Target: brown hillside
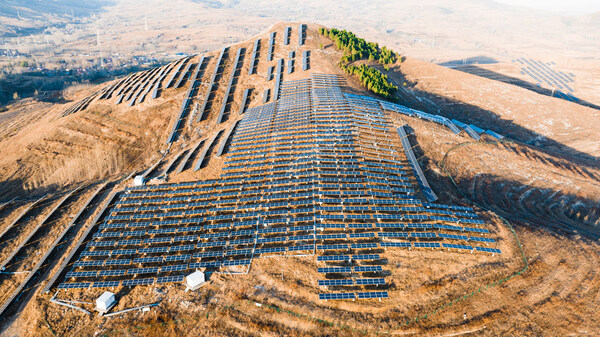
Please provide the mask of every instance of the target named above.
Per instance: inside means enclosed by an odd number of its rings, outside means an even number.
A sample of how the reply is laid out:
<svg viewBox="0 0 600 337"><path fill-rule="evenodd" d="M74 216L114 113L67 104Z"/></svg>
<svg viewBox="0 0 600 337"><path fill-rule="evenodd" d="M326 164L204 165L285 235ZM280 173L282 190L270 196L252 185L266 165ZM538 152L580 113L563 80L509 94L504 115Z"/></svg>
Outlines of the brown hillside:
<svg viewBox="0 0 600 337"><path fill-rule="evenodd" d="M80 186L85 187L45 229L48 237L55 238L101 180L112 184L95 199L62 254L52 257L50 272L40 275L36 288L18 305L18 314L4 320L4 335L41 336L143 335L148 336L205 335L283 335L294 336L407 334L424 335L533 335L600 334L596 319L599 297L600 223L600 178L597 110L543 95L524 89L410 58L394 64L387 75L399 87L398 100L413 108L457 119L508 136L502 143L486 135L477 143L464 132L456 134L433 122L390 112L392 126L409 125L409 139L426 176L441 203L472 206L484 221L502 254L474 254L445 250L386 250L390 299L359 301L319 301L315 256L297 257L276 256L254 260L248 275L212 274L209 283L198 291L185 292L182 283L118 288L119 301L114 311L157 302L161 303L147 312L139 310L108 318L89 315L50 302L51 297L76 301L87 310L104 289L41 292L45 285L89 225L109 191L120 191L132 181L117 179L159 165L147 175L156 182L180 182L216 179L223 173L225 156L209 155L206 167L194 172L188 164L181 174L175 171L185 153L203 139L199 153L215 135L243 117L239 113L243 89L252 88L248 108L262 105L263 92L275 83L266 79L267 68L296 51L295 73L283 72L283 81L309 78L310 72L344 76L342 91L376 97L364 90L356 78L343 74L336 65L342 54L331 41L318 33L319 24L308 24L306 45L297 46L297 23L278 23L254 38L229 46L213 89L204 120L196 122L221 50L207 52L197 94L192 99L192 107L173 145L165 144L191 82L179 88L163 89L159 97L128 107L127 102L116 104L118 98L95 99L86 109L61 118L61 114L74 104L117 81L75 91L68 105L23 101L10 106L1 125L0 151L1 201L21 198L0 212L4 229L31 201L28 197L46 194L53 197L34 208L33 216L18 224L24 230L15 232L15 242L21 242L58 198L58 193ZM238 48L246 48L225 122L216 123ZM0 283L0 297L7 298L25 277L13 273ZM253 43L258 38L262 39L256 74L248 75ZM267 42L272 31L277 32L273 61L267 61ZM302 72L301 53L310 49L310 69ZM38 256L50 249L47 237L30 256ZM289 46L282 43L285 27L293 27ZM202 56L196 55L189 60L195 65ZM166 177L159 177L173 161ZM13 246L3 246L2 255Z"/></svg>

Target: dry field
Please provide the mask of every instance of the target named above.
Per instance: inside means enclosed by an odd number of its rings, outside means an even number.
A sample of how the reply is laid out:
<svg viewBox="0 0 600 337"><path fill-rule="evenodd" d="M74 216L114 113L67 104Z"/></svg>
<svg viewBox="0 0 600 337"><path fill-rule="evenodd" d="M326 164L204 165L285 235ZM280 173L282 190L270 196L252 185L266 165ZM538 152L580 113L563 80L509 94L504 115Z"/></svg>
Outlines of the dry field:
<svg viewBox="0 0 600 337"><path fill-rule="evenodd" d="M599 260L599 224L600 168L597 161L599 118L596 110L543 95L522 88L443 67L409 57L393 66L388 75L402 89L398 97L425 111L438 113L508 135L510 140L497 142L488 137L477 143L463 133L456 135L438 125L402 115L391 115L394 125L408 124L412 131L410 138L428 179L443 203L472 204L486 221L503 254L497 256L429 250L389 250L384 253L390 270L389 300L345 302L317 300L315 257L268 257L254 260L249 275L212 275L210 283L196 292L184 292L183 285L119 288L117 310L157 302L161 303L147 312L137 311L110 318L91 316L48 302L54 294L39 294L52 272L41 276L34 296L19 307L20 315L4 322L4 336L71 336L282 335L297 336L378 334L437 335L467 334L488 335L600 335L595 317L598 309L600 277L596 268ZM297 23L279 23L248 40L230 46L206 120L187 126L168 152L165 142L188 87L163 90L160 97L129 108L124 104L116 105L116 99L94 101L86 110L60 119L59 115L71 105L21 101L10 107L2 124L0 173L4 178L0 186L3 199L68 191L77 185L116 179L132 172L146 169L164 155L159 171L180 152L230 126L237 119L242 90L253 87L250 107L261 104L263 90L275 84L264 79L268 68L295 49L298 62L303 49L311 50L311 72L341 74L335 63L341 55L329 41L317 33L318 24L308 24L306 46L297 47ZM246 52L227 122L215 126L236 51L242 46ZM222 174L223 158L212 156L207 167L195 173L190 169L168 178L170 183L215 178ZM204 71L198 101L206 97L207 84L215 69L219 49L205 55L211 56ZM100 294L100 290L74 291L56 293L57 298L91 302ZM259 37L263 42L256 75L247 76L253 41ZM5 227L30 201L21 201L1 211ZM271 31L278 31L274 61L266 62L266 41ZM102 87L97 85L73 93L69 99L77 102ZM344 91L365 94L355 78L348 77ZM295 73L284 73L284 81L308 77L297 61ZM289 47L281 44L284 28L290 24L294 29ZM17 284L18 276L1 283L2 295ZM72 213L91 190L82 193L65 214ZM26 237L29 221L17 238ZM516 237L523 246L524 262ZM31 254L45 253L46 246ZM91 224L92 212L83 227ZM116 191L130 182L117 184ZM511 223L515 235L502 218Z"/></svg>

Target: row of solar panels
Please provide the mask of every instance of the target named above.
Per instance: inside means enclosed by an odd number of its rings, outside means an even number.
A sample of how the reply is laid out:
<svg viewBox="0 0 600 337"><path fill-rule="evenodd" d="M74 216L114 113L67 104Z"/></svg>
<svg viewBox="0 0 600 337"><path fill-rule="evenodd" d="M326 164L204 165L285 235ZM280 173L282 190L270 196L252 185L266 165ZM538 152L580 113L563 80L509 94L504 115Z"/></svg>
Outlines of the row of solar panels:
<svg viewBox="0 0 600 337"><path fill-rule="evenodd" d="M408 208L421 209L418 205L422 203L417 199L403 199L399 200L389 199L353 198L337 198L316 196L310 199L302 197L310 197L310 194L304 194L296 196L304 199L296 200L288 200L295 197L295 193L283 193L279 195L258 196L235 199L229 199L193 202L196 200L203 200L207 199L203 195L186 197L160 198L152 199L148 198L142 199L130 199L117 201L116 205L133 205L137 207L123 207L124 212L135 208L141 211L161 209L176 209L185 207L206 206L211 205L223 207L237 207L238 210L278 208L281 207L294 207L304 205L339 204L343 203L350 207L369 207L375 211L385 211L386 209L377 207L389 207L387 205L414 205ZM450 214L455 216L476 218L476 213L462 212ZM451 211L432 209L427 211L429 214L437 214L449 212ZM187 203L182 203L165 205L164 203L185 201ZM278 199L289 199L284 202L272 202ZM362 210L359 208L349 208L349 210ZM369 205L367 206L352 206L352 204L361 205ZM399 211L403 211L405 207L401 207ZM324 206L327 207L341 207L339 206ZM391 210L397 210L397 207ZM115 211L111 209L111 213Z"/></svg>
<svg viewBox="0 0 600 337"><path fill-rule="evenodd" d="M504 136L491 130L484 130L479 128L472 124L468 125L461 122L455 119L451 120L445 117L426 113L397 104L385 101L377 100L372 100L379 102L382 109L386 110L393 111L411 116L415 116L429 120L446 126L451 129L454 133L458 133L461 131L456 126L463 128L473 139L478 140L481 138L478 134L485 133L495 138L500 139L504 138ZM344 95L348 98L356 99L361 96L345 93Z"/></svg>
<svg viewBox="0 0 600 337"><path fill-rule="evenodd" d="M214 184L218 181L199 181L197 182L190 182L173 184L141 186L137 187L130 187L125 190L124 198L136 196L137 197L142 197L156 192L152 192L150 191L163 190L166 192L173 192L185 190L189 193L198 192L203 190L191 189L188 188L193 187L204 186ZM474 212L473 208L465 206L460 206L430 203L421 203L424 207L436 209L446 209L469 212ZM159 196L163 196L170 193L160 193ZM265 171L262 173L271 172L275 172L273 171ZM248 181L253 181L253 179L249 179Z"/></svg>
<svg viewBox="0 0 600 337"><path fill-rule="evenodd" d="M379 292L368 292L348 293L323 293L319 294L319 300L336 300L353 299L351 300L358 299L375 299L388 298L388 291L381 291Z"/></svg>
<svg viewBox="0 0 600 337"><path fill-rule="evenodd" d="M229 50L229 47L224 47L220 52L219 56L216 63L214 71L209 84L208 85L206 94L205 94L203 102L201 106L198 111L198 115L196 119L196 123L204 119L205 119L205 114L207 105L214 89L216 77L220 72L221 66L223 62L223 57L225 53Z"/></svg>
<svg viewBox="0 0 600 337"><path fill-rule="evenodd" d="M343 267L324 267L318 268L318 273L350 273L355 272L353 273L372 272L383 272L382 266L378 265L370 265L368 266Z"/></svg>
<svg viewBox="0 0 600 337"><path fill-rule="evenodd" d="M248 75L252 75L256 72L257 60L258 60L257 56L260 46L260 39L256 39L254 43L252 53L249 69Z"/></svg>
<svg viewBox="0 0 600 337"><path fill-rule="evenodd" d="M214 229L223 229L250 226L255 226L259 224L258 219L231 223L220 223L200 226L194 219L183 219L179 221L172 221L128 223L104 223L99 226L99 230L108 229L118 229L129 228L136 229L114 237L127 236L135 236L145 227L154 227L158 226L187 224L187 226L183 227L174 227L148 230L146 233L149 235L171 233L180 233L204 231ZM383 223L320 223L314 225L317 230L334 229L357 229L370 230L374 228L403 230L420 229L434 229L489 234L488 230L484 228L466 227L440 224L422 223ZM259 229L257 233L267 233L286 232L312 230L314 226L293 226L289 227L275 227ZM305 221L310 221L315 219L309 217L301 217ZM298 218L290 218L288 222L298 222ZM482 241L474 237L470 237L469 240ZM110 237L108 236L103 236L98 233L99 237ZM265 219L262 224L269 223ZM116 233L114 232L105 232L108 233Z"/></svg>
<svg viewBox="0 0 600 337"><path fill-rule="evenodd" d="M431 214L439 214L475 218L479 216L471 212L462 212L427 208L416 206L404 206L400 207L396 206L378 206L381 204L391 204L396 205L396 201L392 200L388 201L384 200L361 198L356 199L324 198L319 197L318 199L283 202L270 202L247 204L238 204L237 209L290 207L302 205L317 205L314 209L318 211L341 211L345 210L356 211L415 212L423 212ZM230 204L230 201L245 202L252 202L261 201L260 197L243 200L229 200L226 202L219 200L192 202L195 200L203 200L207 198L200 196L193 196L195 197L184 198L185 203L178 203L151 205L140 205L144 203L149 203L179 201L171 198L163 199L146 199L136 200L120 201L115 205L121 205L134 204L134 207L121 207L111 208L109 212L113 216L119 212L151 211L160 210L167 211L176 209L196 207L221 206L225 203ZM339 182L339 180L355 181L368 180L361 178L321 178L322 182L328 180ZM355 187L356 184L333 184L331 187L337 186L342 187ZM319 206L322 204L345 204L341 206ZM365 206L357 206L347 205L352 203L365 204ZM234 205L233 208L223 209L225 211L232 211L236 209ZM208 211L217 211L221 209L212 208ZM367 179L376 182L382 182L376 179ZM328 188L329 185L322 185ZM305 180L309 181L312 177Z"/></svg>
<svg viewBox="0 0 600 337"><path fill-rule="evenodd" d="M219 124L223 121L223 119L227 105L229 102L232 95L232 92L231 92L234 80L237 72L243 65L243 61L240 66L240 60L242 53L246 53L244 48L239 48L236 53L233 65L233 69L230 75L230 78L226 88L221 108L217 117L216 123Z"/></svg>
<svg viewBox="0 0 600 337"><path fill-rule="evenodd" d="M147 231L111 232L107 232L95 233L94 239L103 239L128 238L116 241L112 240L94 241L89 241L85 247L110 247L158 244L184 242L198 242L204 240L228 238L230 240L220 241L223 245L228 244L242 244L253 243L262 244L280 242L308 240L316 240L320 241L335 240L362 239L387 238L418 239L422 238L429 239L441 239L460 240L477 242L494 243L494 239L482 237L470 237L463 235L429 232L373 232L322 234L317 234L281 236L259 236L256 229L244 231L245 230L216 232L197 235L173 236L157 237L148 237ZM249 236L254 238L240 243L237 238ZM285 230L280 232L270 232L265 234L288 233ZM143 238L135 239L130 239L137 236ZM314 227L305 230L307 231L314 230ZM281 228L271 228L278 231ZM118 236L109 234L124 234Z"/></svg>
<svg viewBox="0 0 600 337"><path fill-rule="evenodd" d="M404 126L397 127L398 136L400 137L401 143L404 149L405 154L412 168L415 175L417 181L422 191L426 198L430 202L435 202L438 198L433 191L430 186L412 150L412 147L408 139Z"/></svg>
<svg viewBox="0 0 600 337"><path fill-rule="evenodd" d="M268 48L267 53L267 61L271 61L273 60L274 50L275 40L276 32L275 31L270 33Z"/></svg>
<svg viewBox="0 0 600 337"><path fill-rule="evenodd" d="M477 219L438 216L423 214L409 214L385 213L365 214L348 213L344 214L331 214L325 215L317 214L315 219L330 220L372 220L370 219L381 220L391 219L394 220L434 220L461 223L480 224L485 223L481 220ZM173 212L115 215L110 215L104 220L124 221L141 219L192 216L191 220L198 222L232 219L234 218L234 214L229 214L218 216L210 215L202 217L197 217L197 215L204 215L208 212L203 209L198 210L172 211ZM368 195L378 197L394 197L394 194L372 191L321 191L317 194L324 195L333 195L337 196L342 195L354 196L359 195ZM325 211L330 212L344 212L339 210L329 209L318 209L311 208L310 210L302 209L287 209L285 215L289 214ZM267 217L279 214L285 214L278 210L257 212L254 217ZM238 210L246 210L250 208L257 209L263 207L259 204L246 207L237 207ZM232 212L236 209L215 209L214 212ZM280 195L270 200L285 199L287 195ZM250 216L238 213L237 218L246 217ZM287 188L281 188L281 191L287 191ZM310 193L302 196L311 197ZM292 193L289 197L295 197ZM269 192L269 190L260 190L265 191Z"/></svg>
<svg viewBox="0 0 600 337"><path fill-rule="evenodd" d="M189 110L190 104L194 98L197 93L200 83L198 77L199 71L203 68L204 64L205 57L203 55L198 62L197 66L193 74L190 78L191 84L189 88L183 101L175 123L166 141L167 144L172 143L175 139L177 130L181 127L181 124L186 114L189 114Z"/></svg>
<svg viewBox="0 0 600 337"><path fill-rule="evenodd" d="M551 68L547 65L542 62L539 62L532 59L528 60L524 58L520 58L519 62L523 64L522 60L528 65L521 69L540 83L545 82L551 86L556 86L561 89L567 89L570 93L575 91L569 86L568 82L575 82L566 74L562 73L558 73Z"/></svg>
<svg viewBox="0 0 600 337"><path fill-rule="evenodd" d="M262 160L253 160L257 164L241 163L238 165L229 165L224 168L225 171L243 169L247 170L262 167L269 167L274 168L282 166L294 166L299 164L303 164L315 162L322 160L348 159L352 158L367 161L371 160L372 162L383 161L390 158L378 157L369 150L365 150L358 154L351 151L341 152L337 153L333 147L322 147L308 152L301 152L278 158L274 157L266 158ZM374 172L370 166L366 166L364 171L350 169L339 173L343 175L353 175L358 176L363 175ZM332 174L325 170L317 170L316 174ZM391 174L404 174L404 170L403 173L384 173ZM273 171L281 171L280 169Z"/></svg>
<svg viewBox="0 0 600 337"><path fill-rule="evenodd" d="M346 129L342 130L336 130L326 126L316 125L308 125L311 127L309 129L295 130L290 130L274 132L264 132L259 134L253 133L254 129L249 132L245 132L244 125L245 124L241 124L240 134L240 138L247 138L253 140L261 140L272 139L272 141L277 141L288 137L307 136L315 137L322 136L344 134L353 135L357 135L357 130ZM252 136L241 137L246 134L251 134ZM264 135L271 135L269 136L262 136Z"/></svg>
<svg viewBox="0 0 600 337"><path fill-rule="evenodd" d="M247 151L251 148L251 144L257 144L257 146L262 146L266 149L279 146L306 143L324 141L329 139L334 140L342 140L346 139L353 140L357 140L359 136L358 134L350 133L343 133L339 132L333 133L327 133L321 128L314 128L312 134L307 135L306 131L301 134L290 132L286 130L273 137L270 142L262 136L256 137L249 137L240 130L240 134L236 135L236 142L234 149L243 148Z"/></svg>
<svg viewBox="0 0 600 337"><path fill-rule="evenodd" d="M263 244L298 241L314 241L315 237L311 235L297 235L259 239L255 238L200 242L201 243L176 246L165 246L153 247L104 250L86 250L81 253L81 257L106 257L122 255L130 255L154 253L164 254L170 252L178 253L197 249L221 247L229 247L241 245ZM319 244L314 248L319 251L366 249L389 248L394 247L403 248L439 248L458 249L496 253L500 253L499 249L459 244L417 241L384 241L376 242ZM251 248L239 249L230 249L225 251L225 256L259 254L272 252L264 249L270 248L284 249L292 247L298 247L298 245L281 245L277 247L266 247L262 249L255 250ZM141 239L128 239L130 240L94 242L97 244L104 243L112 244L110 247L128 247L143 243ZM436 239L435 233L423 233L413 232L410 237L417 238ZM157 243L168 244L176 243L173 237L146 239ZM397 232L382 236L389 239L408 238L405 233ZM178 258L185 259L185 255L171 255L165 257L165 263ZM164 262L156 260L151 262ZM401 236L391 234L403 234ZM494 241L490 239L485 241Z"/></svg>
<svg viewBox="0 0 600 337"><path fill-rule="evenodd" d="M238 211L247 212L248 209L266 209L257 213L255 217L267 218L274 215L286 215L290 214L319 212L342 213L348 211L365 212L370 211L379 213L369 214L357 214L353 213L337 214L322 216L323 219L358 219L362 220L373 219L387 219L428 220L428 219L441 221L483 224L482 220L444 216L439 216L424 214L403 214L402 208L398 207L379 206L375 207L345 206L321 206L306 208L292 208L289 206L298 206L302 204L312 206L311 203L297 203L293 205L287 204L277 204L270 206L265 206L265 204L253 204L223 207L223 206L210 209L178 211L173 211L161 213L125 214L121 214L124 212L135 212L139 208L125 209L121 213L117 213L118 208L111 211L115 214L105 218L106 221L113 220L123 221L139 219L175 217L186 215L203 215L209 212L219 212L226 213ZM205 217L193 217L198 222L215 220L214 216L209 216ZM270 208L286 207L288 209L282 210L269 210ZM435 213L425 209L424 213ZM248 215L239 215L238 217L248 217ZM395 204L395 202L390 202L390 204ZM317 219L322 218L317 215Z"/></svg>
<svg viewBox="0 0 600 337"><path fill-rule="evenodd" d="M403 176L406 172L402 170L388 170L380 173L376 168L367 166L362 170L353 168L335 167L332 165L322 165L319 169L309 164L313 161L302 161L298 162L284 161L271 161L273 162L261 164L262 166L270 164L276 166L271 169L261 170L253 170L252 175L260 179L247 180L244 184L234 184L210 187L203 187L183 189L163 190L156 190L153 192L142 192L135 191L131 193L126 193L121 196L125 198L153 197L204 192L205 198L211 198L211 193L205 192L216 192L217 197L230 196L233 194L222 195L218 192L244 189L248 189L256 187L263 187L267 184L275 185L287 183L301 184L304 183L314 183L314 188L323 187L331 188L331 186L321 186L320 182L333 182L335 178L346 179L361 180L366 186L370 186L367 179L371 178L374 183L388 184L406 186L406 184L401 182L405 182L409 179ZM293 170L298 172L288 172L285 176L277 177L273 177L280 172L285 172L285 170ZM354 177L339 177L335 174L336 170L342 174ZM271 173L271 177L260 177L262 173ZM325 177L320 175L332 175L336 177ZM236 174L234 175L241 178L242 175ZM290 178L286 182L283 178ZM260 182L264 185L255 185ZM201 198L197 194L196 199ZM341 187L352 187L350 186L338 186Z"/></svg>
<svg viewBox="0 0 600 337"><path fill-rule="evenodd" d="M302 117L295 116L294 118L276 119L273 122L260 127L243 128L240 138L255 138L262 135L277 132L281 132L294 126L302 125L310 129L312 127L317 127L324 124L327 125L334 125L343 123L352 129L349 130L366 128L371 131L377 130L388 131L389 129L382 127L384 124L372 121L372 120L351 114L346 117L338 117L334 115L323 115L315 114L309 115L307 114ZM277 91L275 94L279 94Z"/></svg>
<svg viewBox="0 0 600 337"><path fill-rule="evenodd" d="M134 256L140 254L143 256L147 254L157 254L174 253L177 255L158 256L146 257L134 259L133 263L159 263L173 261L177 259L182 260L187 260L191 259L243 255L261 254L275 252L310 250L314 250L314 245L308 245L304 243L257 248L248 248L247 245L254 245L254 240L244 239L238 239L229 241L204 242L196 245L192 244L173 246L149 247L137 249L127 249L105 250L86 251L81 257L110 257L123 255ZM115 265L114 261L124 261L117 265L126 265L132 263L129 259L123 259L111 260L104 260L78 261L74 263L74 267L99 266L110 266ZM196 251L191 257L180 253L187 251ZM198 250L213 248L218 250L197 251ZM294 240L295 241L306 241L310 239L295 240ZM236 248L233 246L242 246L243 248ZM227 251L222 247L228 247Z"/></svg>
<svg viewBox="0 0 600 337"><path fill-rule="evenodd" d="M384 278L357 278L355 279L341 279L321 280L317 281L319 286L350 286L373 285L386 285Z"/></svg>
<svg viewBox="0 0 600 337"><path fill-rule="evenodd" d="M302 67L303 71L306 71L310 69L310 51L308 50L304 50L302 54Z"/></svg>

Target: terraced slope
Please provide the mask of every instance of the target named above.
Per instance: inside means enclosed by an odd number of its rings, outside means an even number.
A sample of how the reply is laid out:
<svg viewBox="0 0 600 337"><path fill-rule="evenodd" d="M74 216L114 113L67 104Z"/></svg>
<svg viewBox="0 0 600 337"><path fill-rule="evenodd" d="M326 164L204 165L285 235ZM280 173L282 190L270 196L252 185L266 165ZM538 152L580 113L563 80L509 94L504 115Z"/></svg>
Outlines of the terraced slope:
<svg viewBox="0 0 600 337"><path fill-rule="evenodd" d="M336 66L342 53L317 32L318 25L307 25L303 44L298 44L297 23L281 23L250 40L231 45L218 68L220 49L188 59L192 65L206 57L200 81L188 81L180 88L162 88L159 96L128 106L115 93L127 80L80 91L75 102L106 88L115 88L113 96L91 101L83 110L59 117L72 104L28 110L7 119L0 169L6 178L0 189L21 197L28 191L48 191L55 197L71 183L96 182L100 179L146 171L157 163L148 186L138 190L128 187L130 179L114 187L115 202L102 198L111 213L88 212L86 230L74 238L83 244L61 259L64 269L53 268L61 284L78 284L74 289L46 294L35 293L4 322L17 335L63 334L68 335L119 334L135 324L143 334L175 335L190 334L238 335L270 332L294 335L409 333L422 334L538 334L599 333L594 317L598 295L598 202L600 169L591 157L595 152L576 145L591 140L596 118L592 114L585 125L578 121L585 108L536 94L410 59L392 65L388 75L401 89L397 99L411 108L380 102L362 88L357 78L344 76ZM160 301L155 316L136 311L106 320L54 305L49 300L55 293L58 299L91 302L106 288L118 291L117 310ZM440 204L468 207L462 210L411 202L425 197L410 170L397 168L408 180L390 179L387 165L408 166L395 127L405 128L415 159ZM278 150L295 159L322 161L296 171L252 173L264 162L279 168ZM501 141L484 134L478 142L462 130L449 127L444 119L427 112L495 131L508 137ZM185 292L180 277L197 267L210 272L210 283L197 292ZM260 99L265 89L275 92L275 81L266 77L269 68L283 63L281 98L263 105ZM197 121L196 103L180 118L180 112L192 84L194 103L211 96L204 120ZM308 80L329 73L339 80L339 91L327 86L313 88ZM297 187L296 196L269 201L268 207L238 208L281 193ZM264 226L258 221L243 228L229 228L240 216L275 221ZM490 233L470 233L466 220L478 220L464 213L475 213ZM178 191L166 208L151 200L170 190ZM106 250L133 249L144 256L119 258ZM324 300L318 294L353 294L355 301ZM255 40L260 39L255 73L249 74ZM360 128L354 145L346 143L345 130ZM135 80L161 73L156 69L129 77L132 91ZM347 166L355 165L375 176L352 176ZM310 50L310 69L303 71L298 57ZM267 61L268 39L274 31L273 60ZM232 246L219 256L217 246L205 245L223 241ZM304 144L303 131L326 143ZM356 198L383 202L368 206L350 203ZM182 121L173 142L166 141L178 120ZM131 259L126 269L105 261ZM500 249L501 254L478 251L476 246ZM217 84L209 93L208 82L217 70ZM285 70L294 50L295 72ZM229 114L217 124L224 100ZM24 199L7 213L23 212ZM245 90L249 92L246 110L240 108ZM286 27L292 27L291 42L285 45ZM353 179L340 188L332 186L341 179ZM298 93L310 89L310 104ZM286 233L258 232L286 227ZM283 138L279 126L296 136ZM526 110L527 102L536 102L536 111ZM493 239L493 248L475 237ZM459 89L459 96L449 95L448 87ZM190 254L184 270L180 257ZM187 252L170 249L192 245ZM553 116L556 107L569 112ZM246 188L233 186L240 183L257 185ZM547 127L534 126L537 117ZM25 239L29 230L14 234ZM236 52L245 53L235 65ZM277 245L285 241L285 254ZM392 206L383 205L393 195ZM31 254L43 254L44 246ZM303 177L302 171L316 171Z"/></svg>

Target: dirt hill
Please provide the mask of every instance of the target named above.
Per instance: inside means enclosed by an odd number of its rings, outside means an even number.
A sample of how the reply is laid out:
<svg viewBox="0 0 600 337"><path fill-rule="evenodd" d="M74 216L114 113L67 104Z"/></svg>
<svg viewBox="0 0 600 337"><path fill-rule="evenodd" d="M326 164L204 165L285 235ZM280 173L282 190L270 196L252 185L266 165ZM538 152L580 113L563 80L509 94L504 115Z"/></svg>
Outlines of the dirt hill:
<svg viewBox="0 0 600 337"><path fill-rule="evenodd" d="M4 321L4 335L204 335L344 335L394 333L400 334L555 335L600 333L595 319L600 281L596 266L599 260L600 149L597 134L600 124L598 110L544 95L512 85L405 57L386 70L376 64L399 88L397 100L412 108L460 120L507 136L502 142L486 135L477 142L464 132L455 134L439 124L397 113L389 113L393 126L409 125L409 139L425 173L441 203L470 205L489 223L503 253L497 256L430 250L391 250L386 253L391 271L390 299L379 301L320 301L315 298L317 273L314 257L277 257L254 259L249 275L216 274L200 292L185 292L182 285L122 288L116 310L161 301L151 312L137 311L109 318L90 316L49 302L54 293L40 293L67 253L78 248L74 244L99 209L90 209L62 255L52 257L50 271L39 278L36 290L18 306L18 314ZM284 82L308 78L310 73L336 74L345 79L342 91L373 97L355 77L344 74L336 65L342 54L329 39L318 33L319 24L307 24L305 45L297 46L297 23L278 23L254 38L228 47L218 65L221 49L188 58L191 74L202 58L197 89L187 96L192 80L185 80L180 88L165 88L168 79L177 73L177 62L167 66L160 96L131 106L118 95L101 98L110 88L127 88L126 78L74 91L66 105L26 100L10 105L0 125L1 202L17 197L17 202L3 209L2 231L37 197L47 194L55 197L80 185L86 188L69 207L75 210L101 181L110 181L114 192L130 185L132 180L118 180L136 171L160 182L186 182L218 178L223 172L224 158L211 155L204 167L195 172L184 162L181 174L175 170L189 152L191 163L199 154L190 152L202 140L201 150L221 130L227 131L239 118L244 89L251 88L247 108L263 105L264 89L273 88L274 81L267 78L268 69L295 50L295 72L283 74ZM101 294L101 289L58 291L57 298L89 302ZM23 221L16 238L24 241L35 221L48 212L51 201L37 205L38 216ZM221 124L218 120L231 74L235 73L235 87ZM191 100L172 144L166 143L187 97ZM1 282L3 301L23 278L10 276ZM73 211L64 211L47 234L57 236ZM254 41L261 38L256 73L249 76ZM273 61L267 61L267 46L271 32L277 32ZM88 97L91 101L83 110L62 117L64 112ZM303 50L310 50L310 69L303 72L300 58ZM293 29L289 46L281 43L287 26ZM241 47L241 68L236 70L235 57ZM42 245L32 254L41 255L52 247ZM206 110L200 108L208 95ZM141 80L145 73L131 75ZM210 81L217 72L211 92Z"/></svg>

